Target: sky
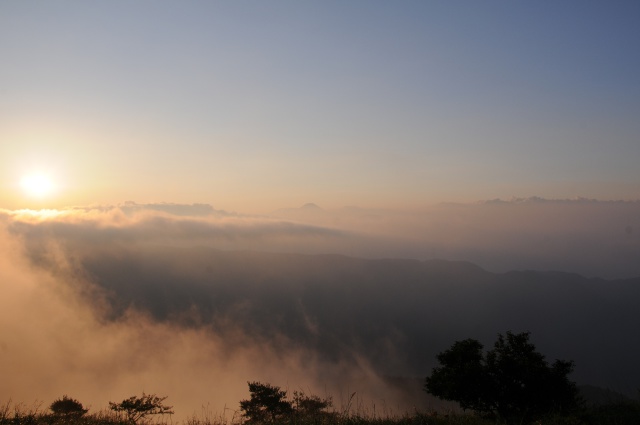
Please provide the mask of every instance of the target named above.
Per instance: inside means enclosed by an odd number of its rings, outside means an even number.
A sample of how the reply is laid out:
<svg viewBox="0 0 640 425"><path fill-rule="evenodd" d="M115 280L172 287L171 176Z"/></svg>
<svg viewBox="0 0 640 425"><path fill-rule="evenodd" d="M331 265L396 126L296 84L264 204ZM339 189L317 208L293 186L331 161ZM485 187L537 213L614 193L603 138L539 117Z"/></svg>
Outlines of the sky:
<svg viewBox="0 0 640 425"><path fill-rule="evenodd" d="M78 2L11 1L0 4L0 205L6 208L58 208L71 205L112 204L126 201L206 203L228 210L259 214L312 201L324 207L417 208L439 202L465 202L512 197L637 199L640 187L640 125L637 118L640 112L640 7L635 1L487 2L300 2L286 1L190 2L147 1ZM51 188L37 197L24 190L23 180L34 175L45 175Z"/></svg>
<svg viewBox="0 0 640 425"><path fill-rule="evenodd" d="M441 406L420 389L438 354L457 340L476 337L489 348L498 333L532 331L532 341L549 357L576 360L575 380L636 396L640 347L629 339L638 323L640 261L640 3L633 1L508 2L504 1L120 1L98 2L0 1L0 363L13 365L0 382L0 401L49 403L64 393L92 406L92 412L142 391L167 395L183 420L208 405L215 416L235 408L248 394L246 381L261 380L290 389L333 395L339 411L355 390L359 406L383 406L398 413Z"/></svg>

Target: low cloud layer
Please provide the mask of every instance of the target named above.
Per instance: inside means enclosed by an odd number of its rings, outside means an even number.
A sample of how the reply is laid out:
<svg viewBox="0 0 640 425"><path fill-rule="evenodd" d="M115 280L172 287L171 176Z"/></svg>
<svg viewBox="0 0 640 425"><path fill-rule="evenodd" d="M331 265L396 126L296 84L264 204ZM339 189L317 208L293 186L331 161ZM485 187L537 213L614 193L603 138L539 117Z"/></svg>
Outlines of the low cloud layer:
<svg viewBox="0 0 640 425"><path fill-rule="evenodd" d="M492 271L499 272L522 269L567 271L590 277L615 278L640 277L640 201L600 201L587 199L565 200L550 200L539 198L515 199L507 201L495 200L470 204L442 204L418 211L406 212L352 208L328 211L313 205L276 211L271 216L306 224L321 225L342 229L373 238L360 245L355 244L343 249L343 253L355 256L412 258L421 260L434 258L470 261Z"/></svg>
<svg viewBox="0 0 640 425"><path fill-rule="evenodd" d="M250 250L274 252L317 254L331 253L366 258L382 258L439 259L469 261L493 272L506 272L512 270L553 270L577 273L587 277L614 278L632 278L640 275L640 201L552 200L529 198L506 201L496 200L471 204L442 204L417 211L378 210L349 207L336 210L326 210L313 204L297 208L282 209L263 216L249 216L217 209L205 204L138 204L130 202L117 206L94 206L42 213L7 211L0 213L10 224L12 231L26 236L25 241L40 240L38 232L53 235L68 244L93 244L98 241L127 244L137 244L205 246L226 250Z"/></svg>
<svg viewBox="0 0 640 425"><path fill-rule="evenodd" d="M198 242L214 235L225 240L254 240L270 235L288 238L287 225L277 223L269 228L256 220L245 226L241 220L231 224L205 225L197 221L182 222L160 215L131 218L112 211L74 211L60 214L33 215L27 212L6 214L3 219L0 253L0 363L12 366L3 372L0 399L28 403L39 400L48 403L63 394L73 395L96 410L106 407L108 401L116 401L143 391L168 395L180 418L201 413L202 407L216 414L237 415L238 401L247 397L247 380L260 380L296 390L333 395L337 409L346 404L350 392L356 391L364 409L370 409L373 403L396 414L414 404L401 389L391 388L364 357L354 350L348 355L328 359L275 328L270 333L261 335L245 325L251 321L251 300L245 300L248 317L240 324L233 319L242 316L242 302L228 305L214 318L208 315L216 306L205 307L199 294L181 286L184 278L190 279L191 256L199 251ZM295 226L293 234L316 235L316 230L308 226ZM158 268L166 260L168 268Z"/></svg>
<svg viewBox="0 0 640 425"><path fill-rule="evenodd" d="M421 248L472 254L486 235L486 255L510 251L512 258L531 259L528 269L551 255L540 250L537 257L525 250L547 246L553 252L561 248L545 240L545 234L565 242L569 263L580 264L603 249L595 240L631 256L638 248L636 203L525 201L441 206L424 214L391 214L351 209L331 213L314 206L276 212L270 217L249 217L198 206L128 204L120 207L81 208L50 212L5 211L1 216L0 273L0 362L14 366L3 377L0 399L49 401L66 393L97 408L142 391L167 395L183 416L198 413L204 405L219 413L247 397L246 380L260 380L295 389L335 395L337 407L355 390L364 403L397 412L415 406L436 406L411 378L423 378L435 364L435 355L460 339L471 337L490 345L498 332L530 330L533 340L548 357L576 360L575 380L632 393L640 378L637 362L640 346L633 337L639 320L640 283L637 279L623 280L588 279L574 274L531 272L490 273L471 263L433 260L363 258L386 252L388 258L405 251L418 258ZM572 252L569 248L583 240L583 251ZM351 253L362 258L345 257L334 253ZM432 234L422 246L421 235Z"/></svg>

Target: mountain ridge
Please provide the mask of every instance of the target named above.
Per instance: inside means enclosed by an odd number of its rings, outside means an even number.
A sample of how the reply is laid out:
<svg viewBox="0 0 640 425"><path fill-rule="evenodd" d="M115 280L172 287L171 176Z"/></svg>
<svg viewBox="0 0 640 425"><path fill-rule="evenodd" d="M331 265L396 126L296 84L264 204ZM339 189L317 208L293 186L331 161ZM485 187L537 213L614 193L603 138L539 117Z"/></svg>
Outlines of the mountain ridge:
<svg viewBox="0 0 640 425"><path fill-rule="evenodd" d="M253 251L225 251L199 247L184 248L166 247L143 257L134 250L114 255L104 252L83 259L84 267L111 297L116 316L132 306L147 312L156 320L176 322L184 326L215 326L220 323L232 323L250 338L270 342L275 350L287 350L290 345L305 347L330 362L355 361L357 356L365 357L381 375L425 376L435 364L435 355L457 340L475 338L487 344L492 343L497 333L531 331L533 341L548 357L575 360L578 382L611 388L630 395L640 380L636 359L640 356L640 342L633 338L640 319L640 278L617 280L588 278L572 273L527 270L493 273L465 261L393 259L367 259L331 254L323 255L268 253Z"/></svg>

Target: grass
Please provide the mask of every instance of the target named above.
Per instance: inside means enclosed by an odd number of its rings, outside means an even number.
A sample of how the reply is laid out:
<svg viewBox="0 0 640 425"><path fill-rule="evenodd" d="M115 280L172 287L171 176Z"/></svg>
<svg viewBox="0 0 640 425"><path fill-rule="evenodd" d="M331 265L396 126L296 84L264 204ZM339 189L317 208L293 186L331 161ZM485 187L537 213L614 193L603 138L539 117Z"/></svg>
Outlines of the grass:
<svg viewBox="0 0 640 425"><path fill-rule="evenodd" d="M334 412L310 417L290 417L269 425L491 425L502 424L495 420L483 418L469 413L451 413L445 414L436 412L407 414L399 417L383 417L343 412ZM104 410L93 413L88 413L80 417L68 417L53 414L42 408L42 404L36 403L30 406L10 401L0 405L0 425L132 425L125 417L110 410ZM640 402L624 402L587 408L573 416L567 417L551 417L534 423L533 425L640 425ZM249 425L236 411L226 409L233 412L230 418L225 414L216 414L203 407L202 413L185 420L183 425ZM157 416L148 418L138 424L180 424L171 420L171 416Z"/></svg>

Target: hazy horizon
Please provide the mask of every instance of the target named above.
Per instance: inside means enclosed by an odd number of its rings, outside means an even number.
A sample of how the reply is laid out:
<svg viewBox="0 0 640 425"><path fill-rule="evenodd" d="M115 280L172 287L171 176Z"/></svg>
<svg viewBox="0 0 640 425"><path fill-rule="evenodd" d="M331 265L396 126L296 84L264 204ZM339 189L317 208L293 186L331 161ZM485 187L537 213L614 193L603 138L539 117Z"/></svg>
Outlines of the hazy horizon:
<svg viewBox="0 0 640 425"><path fill-rule="evenodd" d="M574 273L593 278L631 278L640 277L640 201L600 201L593 199L547 199L532 197L464 203L443 203L412 210L375 209L350 206L334 209L326 209L314 203L307 203L298 207L277 209L263 214L244 214L239 211L229 211L206 204L153 203L146 204L129 201L120 204L79 206L45 210L0 210L0 216L20 234L25 224L61 232L60 237L66 237L67 230L82 223L81 229L91 232L102 227L125 233L139 226L145 230L126 237L132 241L140 236L140 242L165 244L196 243L225 250L252 250L287 253L336 254L366 258L400 258L424 260L433 259L468 261L493 272L517 270L558 271Z"/></svg>

